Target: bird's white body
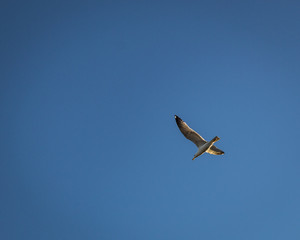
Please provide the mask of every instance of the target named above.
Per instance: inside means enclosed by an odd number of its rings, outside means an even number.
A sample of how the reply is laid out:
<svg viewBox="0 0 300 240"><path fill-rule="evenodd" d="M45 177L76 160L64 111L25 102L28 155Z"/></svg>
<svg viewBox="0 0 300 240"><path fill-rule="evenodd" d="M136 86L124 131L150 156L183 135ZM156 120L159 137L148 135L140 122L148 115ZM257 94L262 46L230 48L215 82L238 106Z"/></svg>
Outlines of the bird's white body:
<svg viewBox="0 0 300 240"><path fill-rule="evenodd" d="M214 138L210 141L201 146L198 147L198 151L197 152L194 156L193 160L204 153L210 150L211 146L217 141L221 138L216 137Z"/></svg>

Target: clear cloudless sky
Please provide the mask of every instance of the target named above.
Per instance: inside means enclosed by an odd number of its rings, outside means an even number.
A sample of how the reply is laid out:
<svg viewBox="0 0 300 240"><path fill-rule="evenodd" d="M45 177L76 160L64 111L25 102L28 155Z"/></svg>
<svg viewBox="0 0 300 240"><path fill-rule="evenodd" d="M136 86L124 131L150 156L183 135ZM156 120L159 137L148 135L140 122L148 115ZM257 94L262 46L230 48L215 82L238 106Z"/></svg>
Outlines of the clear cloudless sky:
<svg viewBox="0 0 300 240"><path fill-rule="evenodd" d="M237 1L58 1L31 1L2 1L0 9L1 42L0 67L1 80L0 95L0 238L4 240L133 239L190 239L263 240L300 239L300 160L299 156L300 76L300 1L268 1L255 0ZM192 161L197 148L181 134L174 121L175 113L208 140L217 135L222 139L215 145L226 152L222 157L206 154Z"/></svg>

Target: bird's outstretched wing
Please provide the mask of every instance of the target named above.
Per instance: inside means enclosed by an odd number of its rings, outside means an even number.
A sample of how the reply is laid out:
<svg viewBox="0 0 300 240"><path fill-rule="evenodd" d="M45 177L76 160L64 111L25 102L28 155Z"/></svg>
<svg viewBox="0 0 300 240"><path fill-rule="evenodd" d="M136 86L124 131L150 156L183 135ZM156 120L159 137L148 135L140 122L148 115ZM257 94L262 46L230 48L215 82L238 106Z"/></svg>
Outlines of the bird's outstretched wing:
<svg viewBox="0 0 300 240"><path fill-rule="evenodd" d="M175 119L178 126L183 135L188 139L194 143L197 147L201 146L207 142L197 133L197 132L192 129L180 118L176 115L175 114Z"/></svg>
<svg viewBox="0 0 300 240"><path fill-rule="evenodd" d="M215 155L223 155L224 153L224 152L213 145L209 150L206 151L209 153Z"/></svg>

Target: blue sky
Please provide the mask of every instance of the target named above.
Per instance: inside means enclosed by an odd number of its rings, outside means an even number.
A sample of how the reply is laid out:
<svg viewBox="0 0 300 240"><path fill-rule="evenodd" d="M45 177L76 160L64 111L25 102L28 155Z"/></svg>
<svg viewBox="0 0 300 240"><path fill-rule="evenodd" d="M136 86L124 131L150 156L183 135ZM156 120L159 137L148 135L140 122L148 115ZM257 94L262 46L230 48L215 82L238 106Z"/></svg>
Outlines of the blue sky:
<svg viewBox="0 0 300 240"><path fill-rule="evenodd" d="M1 4L0 24L1 28L0 149L0 218L0 239L7 239L175 239L300 239L300 208L299 109L300 4L296 1L28 1L7 1ZM225 151L223 157L205 154L192 161L197 148L182 136L174 121L175 113L208 140L217 135L222 139L215 145Z"/></svg>

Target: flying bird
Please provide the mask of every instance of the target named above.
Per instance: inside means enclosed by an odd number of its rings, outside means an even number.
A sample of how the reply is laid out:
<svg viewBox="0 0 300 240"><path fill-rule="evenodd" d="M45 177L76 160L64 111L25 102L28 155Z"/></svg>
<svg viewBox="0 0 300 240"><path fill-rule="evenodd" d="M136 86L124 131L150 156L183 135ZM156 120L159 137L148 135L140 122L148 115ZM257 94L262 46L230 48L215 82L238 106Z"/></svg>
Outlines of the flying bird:
<svg viewBox="0 0 300 240"><path fill-rule="evenodd" d="M178 126L180 130L184 136L195 144L198 148L198 150L194 156L193 160L199 156L206 152L211 154L218 155L222 155L225 153L224 152L213 145L216 142L221 139L217 136L215 137L210 141L208 142L203 138L195 131L188 126L181 118L176 115L175 114L175 119Z"/></svg>

